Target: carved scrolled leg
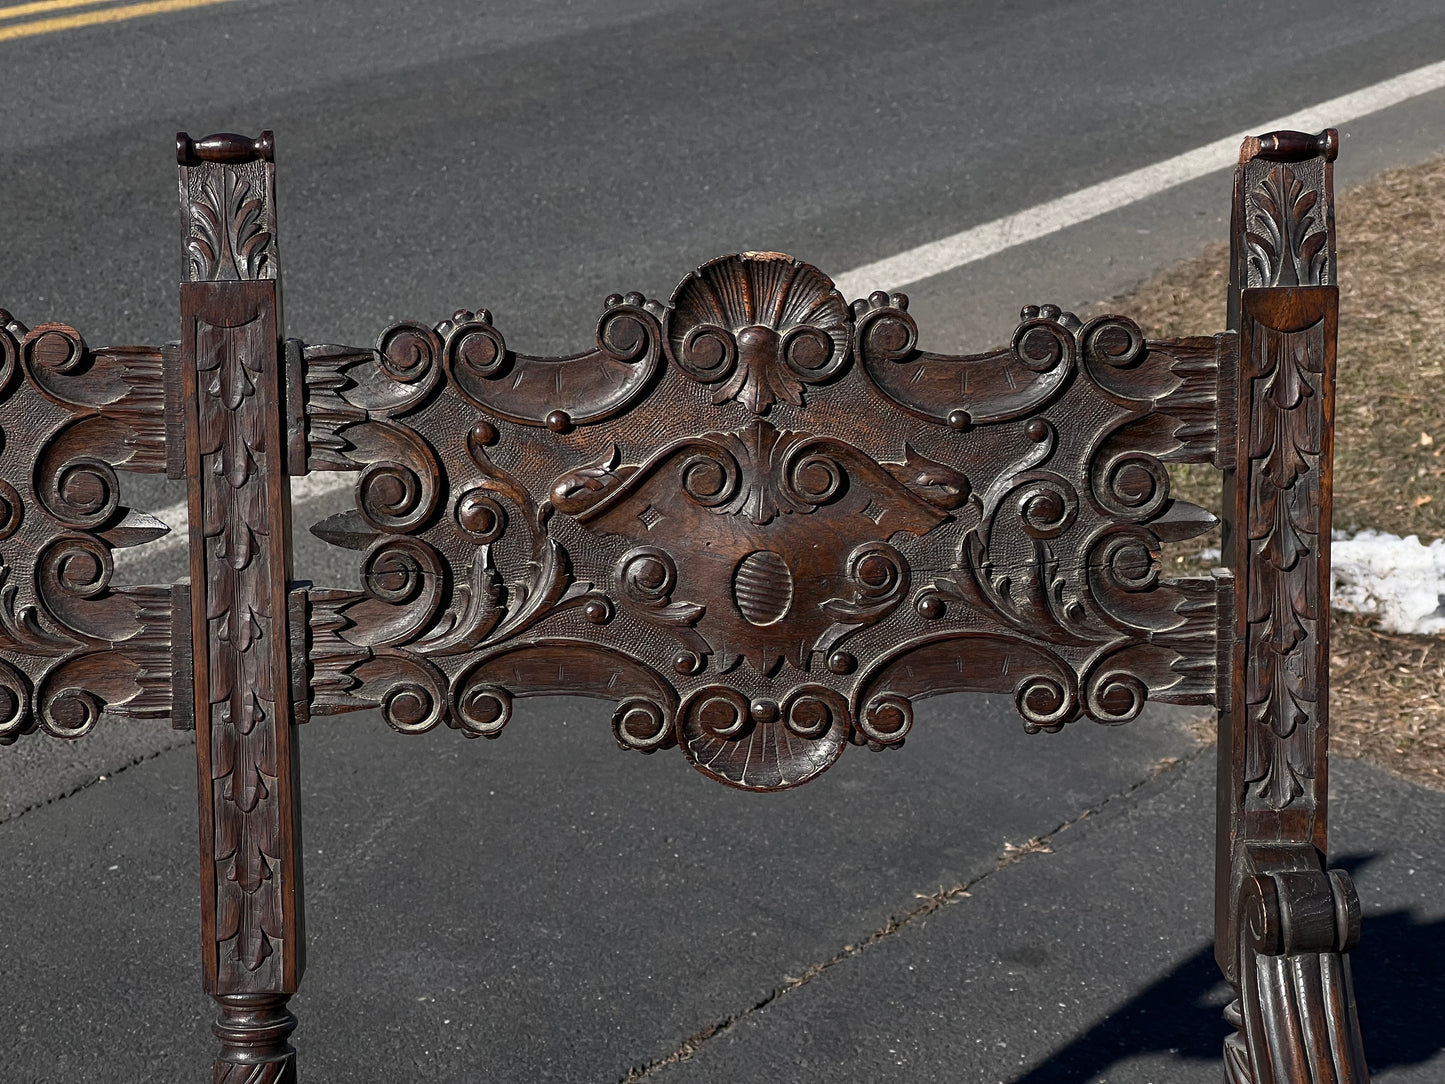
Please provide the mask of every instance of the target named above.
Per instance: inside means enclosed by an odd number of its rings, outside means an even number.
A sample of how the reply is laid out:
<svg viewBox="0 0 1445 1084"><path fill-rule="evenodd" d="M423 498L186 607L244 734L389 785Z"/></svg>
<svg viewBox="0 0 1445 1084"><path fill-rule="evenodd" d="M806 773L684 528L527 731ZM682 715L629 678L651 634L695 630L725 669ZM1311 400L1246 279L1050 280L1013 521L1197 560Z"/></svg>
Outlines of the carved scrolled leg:
<svg viewBox="0 0 1445 1084"><path fill-rule="evenodd" d="M1312 852L1291 848L1259 855L1259 866L1272 868L1244 879L1239 902L1238 999L1226 1011L1226 1019L1238 1030L1225 1041L1226 1068L1231 1084L1360 1084L1369 1080L1359 1029L1348 955L1360 936L1360 906L1351 880L1343 871L1304 868L1316 861Z"/></svg>
<svg viewBox="0 0 1445 1084"><path fill-rule="evenodd" d="M297 1079L295 1050L288 1041L297 1024L296 1017L287 1009L290 994L228 994L215 997L221 1013L213 1029L222 1046L215 1062L214 1084L293 1084Z"/></svg>

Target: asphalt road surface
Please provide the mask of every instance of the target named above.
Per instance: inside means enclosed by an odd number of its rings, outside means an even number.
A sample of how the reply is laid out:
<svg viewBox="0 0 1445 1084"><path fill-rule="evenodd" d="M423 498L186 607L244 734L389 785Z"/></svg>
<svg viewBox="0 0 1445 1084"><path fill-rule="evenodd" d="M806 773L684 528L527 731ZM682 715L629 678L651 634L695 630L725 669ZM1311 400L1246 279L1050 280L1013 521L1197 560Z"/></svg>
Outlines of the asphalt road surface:
<svg viewBox="0 0 1445 1084"><path fill-rule="evenodd" d="M834 274L1191 149L1237 130L1445 58L1445 13L1438 1L1249 3L741 3L728 0L397 4L232 0L143 14L117 3L0 10L0 303L27 323L73 322L93 345L176 338L180 234L172 133L275 130L287 331L310 340L369 344L386 323L485 306L517 350L565 353L588 345L603 295L632 288L662 299L690 267L741 248L786 250ZM1160 715L1117 733L1085 725L1029 739L999 701L943 698L922 710L907 749L881 758L851 755L805 791L758 799L708 785L677 756L621 756L608 735L609 705L571 700L527 702L498 743L465 743L450 732L403 740L367 714L312 724L304 735L310 973L295 1006L306 1080L621 1080L640 1066L659 1079L1210 1080L1222 1030L1207 956L1209 771L1185 732ZM185 1080L207 1072L209 1007L196 991L193 778L186 735L134 725L65 745L36 737L0 753L0 1081ZM1053 301L1082 311L1226 234L1229 177L1223 172L909 288L927 347L981 350L1003 340L1024 302ZM1425 938L1415 957L1444 966L1438 853L1423 842L1445 814L1409 788L1354 768L1339 775L1359 822L1360 885L1411 979L1404 934ZM986 876L1014 844L1067 825L1075 843L957 925L922 918L877 943L908 958L876 974L844 952L939 888ZM1347 125L1337 173L1341 185L1445 150L1445 93L1435 92ZM1439 1080L1445 994L1427 984L1364 1022L1380 1080ZM299 529L296 574L321 584L352 584L354 554L326 549ZM1193 1013L1183 1040L1143 1039L1159 1022L1138 1008L1171 996ZM177 549L126 566L133 582L164 582L181 573ZM152 510L184 499L174 485L138 477L130 503ZM298 504L301 526L342 507L336 494ZM1419 834L1416 850L1379 848L1404 823ZM1369 794L1392 795L1404 818L1381 818ZM1372 903L1366 867L1391 872ZM823 976L779 998L772 993L809 972ZM691 1060L668 1060L710 1029ZM74 23L32 33L37 18Z"/></svg>

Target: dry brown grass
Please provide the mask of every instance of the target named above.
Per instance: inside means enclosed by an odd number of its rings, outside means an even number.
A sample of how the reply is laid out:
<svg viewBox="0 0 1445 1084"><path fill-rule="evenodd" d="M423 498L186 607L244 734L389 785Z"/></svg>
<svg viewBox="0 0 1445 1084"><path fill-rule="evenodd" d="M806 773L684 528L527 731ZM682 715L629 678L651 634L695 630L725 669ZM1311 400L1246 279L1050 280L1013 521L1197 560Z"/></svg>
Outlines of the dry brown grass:
<svg viewBox="0 0 1445 1084"><path fill-rule="evenodd" d="M1385 635L1372 629L1355 617L1336 611L1332 635L1331 750L1334 755L1362 757L1398 775L1445 790L1445 638Z"/></svg>
<svg viewBox="0 0 1445 1084"><path fill-rule="evenodd" d="M1439 395L1445 373L1445 159L1391 172L1339 196L1337 208L1341 297L1340 301L1335 526L1351 532L1367 527L1428 540L1445 537L1445 412ZM1352 615L1335 614L1331 700L1334 753L1366 758L1398 775L1445 788L1445 637L1385 636L1359 623ZM1215 245L1107 307L1132 315L1151 337L1208 333L1224 325L1227 249ZM1176 493L1218 511L1218 475L1205 467L1177 471ZM1199 547L1218 542L1208 539L1172 551L1179 566L1196 566Z"/></svg>

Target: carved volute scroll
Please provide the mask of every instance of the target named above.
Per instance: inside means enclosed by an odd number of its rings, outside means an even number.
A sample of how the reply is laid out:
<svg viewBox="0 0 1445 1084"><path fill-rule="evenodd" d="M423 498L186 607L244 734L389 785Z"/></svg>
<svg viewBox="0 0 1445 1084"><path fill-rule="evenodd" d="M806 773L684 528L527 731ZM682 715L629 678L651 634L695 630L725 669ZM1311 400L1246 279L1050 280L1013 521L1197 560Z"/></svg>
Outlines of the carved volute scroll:
<svg viewBox="0 0 1445 1084"><path fill-rule="evenodd" d="M216 1080L294 1080L294 1054L284 1040L294 1023L284 1004L301 979L302 955L297 764L290 696L288 614L290 501L286 458L272 147L269 132L258 140L216 135L198 143L177 137L188 278L181 286L182 338L179 368L184 391L194 637L198 772L201 792L204 987L221 1003Z"/></svg>
<svg viewBox="0 0 1445 1084"><path fill-rule="evenodd" d="M50 322L30 329L0 310L0 746L37 731L72 740L88 733L103 718L164 718L172 714L172 629L174 605L187 609L184 592L165 586L112 587L113 550L153 540L170 530L161 520L121 505L118 471L164 472L167 452L161 350L133 347L92 350L72 327ZM177 726L186 726L189 714L184 708L175 715Z"/></svg>
<svg viewBox="0 0 1445 1084"><path fill-rule="evenodd" d="M1215 690L1216 582L1162 578L1159 545L1206 531L1213 518L1170 494L1166 463L1217 459L1216 406L1221 370L1233 374L1234 336L1148 342L1120 316L1083 322L1053 306L1027 308L1009 349L963 358L921 352L904 296L879 294L849 305L820 270L775 252L717 258L684 279L665 306L632 294L606 300L595 352L556 360L512 355L487 313L460 312L433 328L408 322L383 331L373 349L291 345L305 379L305 451L310 468L360 470L356 508L314 528L321 538L362 551L363 592L311 591L312 714L380 705L392 726L410 733L444 723L470 735L496 736L515 696L568 692L616 700L613 732L621 746L646 752L676 744L704 774L749 790L795 786L828 767L847 744L901 745L917 698L960 689L1011 693L1029 729L1055 730L1083 714L1108 723L1133 719L1146 699L1212 704Z"/></svg>

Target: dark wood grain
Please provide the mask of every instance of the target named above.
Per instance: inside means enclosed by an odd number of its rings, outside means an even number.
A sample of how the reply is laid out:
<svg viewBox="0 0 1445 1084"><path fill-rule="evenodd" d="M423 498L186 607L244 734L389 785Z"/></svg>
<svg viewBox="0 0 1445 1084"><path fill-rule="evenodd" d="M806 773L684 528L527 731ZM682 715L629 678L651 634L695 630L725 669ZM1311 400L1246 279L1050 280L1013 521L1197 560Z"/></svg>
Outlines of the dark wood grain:
<svg viewBox="0 0 1445 1084"><path fill-rule="evenodd" d="M192 583L192 635L201 649L194 653L201 838L204 985L222 1006L216 1080L233 1080L249 1066L267 1080L294 1080L294 1062L283 1042L295 1022L282 1007L301 979L303 954L297 762L292 713L288 613L290 504L283 413L278 264L275 241L274 180L267 136L246 153L228 136L202 140L180 169L189 279L181 288L183 378L185 394Z"/></svg>
<svg viewBox="0 0 1445 1084"><path fill-rule="evenodd" d="M117 469L153 473L165 470L166 438L161 350L131 347L92 350L73 327L49 322L30 329L0 310L0 423L4 436L0 462L0 746L39 731L70 740L84 736L104 719L164 718L172 714L172 587L164 586L111 587L114 549L139 545L164 535L170 528L153 516L121 505ZM173 716L184 725L189 709L179 706Z"/></svg>
<svg viewBox="0 0 1445 1084"><path fill-rule="evenodd" d="M1216 956L1240 998L1225 1015L1239 1029L1226 1045L1226 1066L1234 1084L1368 1081L1346 953L1358 937L1359 903L1348 875L1326 870L1329 596L1333 424L1337 309L1332 178L1337 139L1333 130L1314 136L1281 132L1245 142L1235 180L1230 322L1240 332L1235 464L1226 474L1225 556L1239 578L1229 701L1221 704L1216 925Z"/></svg>
<svg viewBox="0 0 1445 1084"><path fill-rule="evenodd" d="M921 353L904 296L879 294L849 307L821 271L777 253L748 253L713 261L685 279L665 306L631 295L609 299L601 327L625 328L638 378L617 375L615 355L513 359L489 323L464 312L432 329L409 323L382 332L373 350L306 346L308 453L312 467L360 470L356 509L316 526L320 537L364 552L361 593L328 594L312 620L312 662L327 679L312 698L316 714L380 705L393 725L409 732L444 723L470 735L497 735L515 697L569 691L616 700L614 731L622 747L647 751L676 744L703 773L747 790L796 786L829 766L847 744L901 745L917 698L956 690L1012 693L1029 730L1056 730L1083 714L1111 724L1134 718L1146 700L1212 704L1216 684L1217 582L1163 578L1159 546L1209 529L1211 515L1171 495L1166 462L1214 461L1219 369L1235 366L1236 335L1149 342L1122 316L1083 322L1053 306L1026 308L1010 348L972 357ZM480 336L496 373L548 366L555 379L501 381L504 403L448 363Z"/></svg>
<svg viewBox="0 0 1445 1084"><path fill-rule="evenodd" d="M1347 875L1327 869L1328 583L1337 294L1331 169L1338 137L1276 132L1246 140L1236 176L1228 329L1215 335L1148 341L1126 316L1081 319L1055 305L1027 305L1007 346L966 356L927 351L902 293L845 299L822 270L780 253L748 252L713 259L685 277L665 303L628 292L604 299L592 347L560 358L516 353L484 309L384 327L369 347L282 341L273 138L223 134L177 141L185 246L179 345L91 350L70 326L0 321L0 744L39 731L74 739L107 718L164 716L197 730L204 986L219 1004L215 1082L296 1080L290 1000L304 969L296 726L370 707L403 734L448 727L468 737L499 737L518 697L560 694L610 699L617 745L644 754L675 747L704 776L744 790L777 791L817 778L851 745L902 747L920 698L958 690L1010 694L1027 731L1056 731L1080 718L1124 724L1149 701L1216 706L1220 714L1216 955L1236 993L1223 1060L1232 1084L1341 1084L1367 1080L1347 957L1360 935L1360 903ZM119 504L116 469L163 472L189 480L190 584L111 588L111 550L159 537L163 523ZM357 471L355 507L312 528L322 538L360 553L360 591L290 583L289 477L310 471ZM1208 531L1212 515L1172 494L1168 466L1207 463L1223 472L1225 566L1206 579L1163 576L1162 546Z"/></svg>

